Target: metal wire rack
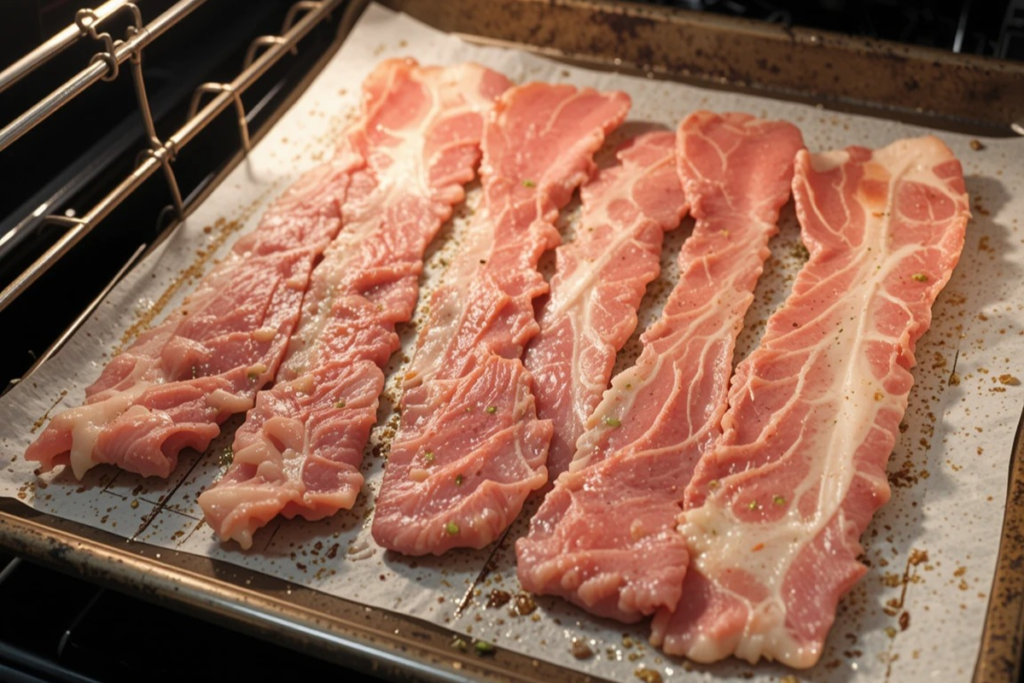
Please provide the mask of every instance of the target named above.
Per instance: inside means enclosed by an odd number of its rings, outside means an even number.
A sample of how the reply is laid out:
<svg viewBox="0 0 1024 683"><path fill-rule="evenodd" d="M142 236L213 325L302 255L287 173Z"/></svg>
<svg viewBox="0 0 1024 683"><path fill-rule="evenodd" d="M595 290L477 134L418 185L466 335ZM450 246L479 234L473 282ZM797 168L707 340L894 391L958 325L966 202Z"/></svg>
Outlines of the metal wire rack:
<svg viewBox="0 0 1024 683"><path fill-rule="evenodd" d="M289 8L279 34L259 36L250 43L240 72L231 81L203 83L194 91L186 122L164 140L158 136L147 94L142 65L144 49L207 1L181 0L146 24L139 6L127 0L110 0L96 8L79 10L70 25L0 73L0 94L79 41L94 41L98 48L87 66L0 130L0 153L95 84L122 78L121 66L127 62L140 115L143 121L147 146L140 150L134 170L80 217L49 213L41 221L67 228L63 235L0 292L0 312L5 309L149 178L162 170L173 204L165 208L161 220L168 214L176 221L185 218L193 204L183 199L174 170L174 162L180 151L229 107L235 107L242 151L248 152L251 144L247 115L241 95L287 53L295 53L298 44L313 28L346 5L346 0L300 0ZM145 249L141 247L110 284L49 351L41 355L35 365L42 363L71 334ZM127 16L130 20L123 38L118 40L102 28L113 17Z"/></svg>

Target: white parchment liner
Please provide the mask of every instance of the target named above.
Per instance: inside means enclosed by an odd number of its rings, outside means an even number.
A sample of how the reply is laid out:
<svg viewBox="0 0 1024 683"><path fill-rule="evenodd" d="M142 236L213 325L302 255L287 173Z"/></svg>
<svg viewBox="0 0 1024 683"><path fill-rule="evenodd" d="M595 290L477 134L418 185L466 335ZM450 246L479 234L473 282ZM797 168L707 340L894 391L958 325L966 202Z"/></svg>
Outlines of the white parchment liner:
<svg viewBox="0 0 1024 683"><path fill-rule="evenodd" d="M332 150L339 131L355 115L362 78L383 58L411 55L424 64L452 64L469 60L497 69L516 82L540 80L627 91L634 101L629 120L607 146L654 125L673 128L693 109L737 110L796 123L812 151L857 144L874 147L929 131L906 125L748 96L576 68L515 51L471 45L372 5L336 56L264 140L173 236L124 280L58 355L0 400L0 495L15 497L37 509L159 546L212 557L339 596L431 621L509 649L614 680L628 680L639 666L657 670L667 680L693 669L686 679L778 681L789 675L816 681L969 680L976 658L1000 534L1010 450L1021 405L1024 350L1024 200L1019 179L1024 177L1024 139L981 139L983 150L967 136L940 133L963 163L974 212L961 262L935 306L932 329L919 342L909 409L889 469L894 493L863 536L868 574L843 601L820 665L804 673L765 663L753 666L735 660L700 668L660 654L647 643L647 623L629 627L593 618L557 599L539 598L532 616L511 616L506 608L486 608L490 590L518 592L511 541L526 528L521 519L495 557L496 565L462 615L454 618L455 607L479 573L491 550L454 552L445 557L408 559L382 552L368 532L370 508L381 477L387 432L397 423L390 407L398 397L395 380L411 348L416 322L404 329L405 352L393 357L378 426L364 466L368 482L355 510L321 522L275 522L258 534L252 552L218 544L201 520L195 497L221 472L221 454L230 441L230 429L202 456L187 453L168 482L148 480L100 466L79 483L66 474L37 478L22 456L42 417L79 403L103 365L140 324L160 319L192 289L195 272L206 272L243 230L251 230L268 202ZM785 295L798 265L798 227L788 206L738 350L738 359L756 343L765 319ZM441 280L475 200L474 192L430 250L420 301ZM654 317L675 276L674 261L689 222L666 240L662 277L646 298L640 328ZM595 656L578 661L569 650L572 639L585 639ZM619 365L636 355L636 334ZM572 231L572 212L566 212L566 233Z"/></svg>

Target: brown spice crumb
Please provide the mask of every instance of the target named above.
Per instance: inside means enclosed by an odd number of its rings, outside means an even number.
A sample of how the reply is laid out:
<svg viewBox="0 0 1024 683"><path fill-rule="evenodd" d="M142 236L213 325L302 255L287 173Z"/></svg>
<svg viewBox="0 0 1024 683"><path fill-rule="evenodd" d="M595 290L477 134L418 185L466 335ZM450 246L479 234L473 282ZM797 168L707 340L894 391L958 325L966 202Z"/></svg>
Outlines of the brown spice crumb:
<svg viewBox="0 0 1024 683"><path fill-rule="evenodd" d="M645 683L662 683L663 679L660 673L654 670L641 667L634 671L634 676Z"/></svg>
<svg viewBox="0 0 1024 683"><path fill-rule="evenodd" d="M594 655L593 651L586 642L581 639L573 638L571 645L571 653L573 657L579 660L590 659Z"/></svg>
<svg viewBox="0 0 1024 683"><path fill-rule="evenodd" d="M909 628L910 622L910 616L908 612L905 611L901 613L898 621L901 631L905 631Z"/></svg>
<svg viewBox="0 0 1024 683"><path fill-rule="evenodd" d="M1009 374L1003 374L999 376L998 381L1002 384L1008 386L1016 386L1020 385L1020 380L1014 376Z"/></svg>
<svg viewBox="0 0 1024 683"><path fill-rule="evenodd" d="M494 589L490 592L486 606L489 608L495 608L503 606L512 599L512 595L506 591Z"/></svg>
<svg viewBox="0 0 1024 683"><path fill-rule="evenodd" d="M509 611L510 616L523 616L531 614L537 609L537 604L529 594L524 593L520 593L515 596L512 608Z"/></svg>
<svg viewBox="0 0 1024 683"><path fill-rule="evenodd" d="M971 149L975 151L980 151L985 149L987 147L983 143L976 139L971 139L969 142Z"/></svg>
<svg viewBox="0 0 1024 683"><path fill-rule="evenodd" d="M928 561L928 552L925 550L912 549L908 560L909 564L915 566Z"/></svg>

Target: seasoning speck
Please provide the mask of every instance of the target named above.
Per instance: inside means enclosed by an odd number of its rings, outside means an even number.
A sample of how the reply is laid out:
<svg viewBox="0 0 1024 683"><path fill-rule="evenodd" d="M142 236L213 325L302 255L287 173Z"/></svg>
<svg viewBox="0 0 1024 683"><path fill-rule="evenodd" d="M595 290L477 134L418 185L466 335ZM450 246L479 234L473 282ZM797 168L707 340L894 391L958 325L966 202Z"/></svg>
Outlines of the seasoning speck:
<svg viewBox="0 0 1024 683"><path fill-rule="evenodd" d="M590 646L584 641L582 639L574 638L571 644L571 653L573 657L580 660L589 659L593 657L594 653Z"/></svg>
<svg viewBox="0 0 1024 683"><path fill-rule="evenodd" d="M602 419L603 424L609 427L616 428L621 426L621 421L617 418L610 416L604 416Z"/></svg>
<svg viewBox="0 0 1024 683"><path fill-rule="evenodd" d="M904 611L900 615L898 622L902 631L906 631L910 624L910 616L908 612Z"/></svg>
<svg viewBox="0 0 1024 683"><path fill-rule="evenodd" d="M489 608L495 608L500 607L508 603L512 599L512 595L506 591L495 589L490 592L486 606Z"/></svg>
<svg viewBox="0 0 1024 683"><path fill-rule="evenodd" d="M447 523L445 528L447 533L450 535L455 535L459 533L460 529L458 525L454 522L450 522Z"/></svg>
<svg viewBox="0 0 1024 683"><path fill-rule="evenodd" d="M492 405L485 409L487 413L492 415L496 413L497 411L497 406Z"/></svg>
<svg viewBox="0 0 1024 683"><path fill-rule="evenodd" d="M980 151L985 149L987 147L983 143L976 139L971 139L969 142L971 149L975 151Z"/></svg>
<svg viewBox="0 0 1024 683"><path fill-rule="evenodd" d="M531 614L537 609L537 605L532 596L524 593L518 593L515 597L510 613L511 616L523 616Z"/></svg>
<svg viewBox="0 0 1024 683"><path fill-rule="evenodd" d="M477 654L481 656L492 655L496 652L496 647L489 642L481 640L475 641L474 647Z"/></svg>
<svg viewBox="0 0 1024 683"><path fill-rule="evenodd" d="M913 566L916 566L929 560L929 556L927 550L912 549L908 559L908 563Z"/></svg>
<svg viewBox="0 0 1024 683"><path fill-rule="evenodd" d="M640 667L634 671L634 676L645 683L662 683L663 679L659 672L644 667Z"/></svg>

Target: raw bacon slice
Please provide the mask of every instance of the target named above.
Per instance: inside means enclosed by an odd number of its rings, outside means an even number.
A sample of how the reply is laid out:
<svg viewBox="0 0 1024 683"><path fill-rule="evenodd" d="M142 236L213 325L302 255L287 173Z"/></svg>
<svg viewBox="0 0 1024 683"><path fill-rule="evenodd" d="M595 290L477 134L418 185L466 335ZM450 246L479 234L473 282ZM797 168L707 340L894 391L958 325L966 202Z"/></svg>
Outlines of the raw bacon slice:
<svg viewBox="0 0 1024 683"><path fill-rule="evenodd" d="M582 214L574 241L557 249L557 268L551 282L551 294L539 321L540 331L527 348L523 362L533 377L538 417L552 420L554 430L546 465L551 479L567 469L585 422L599 402L611 376L616 356L637 325L637 312L647 284L657 277L664 232L676 228L687 208L675 164L676 135L671 132L655 132L633 139L617 153L620 164L605 169L581 188Z"/></svg>
<svg viewBox="0 0 1024 683"><path fill-rule="evenodd" d="M686 509L679 526L696 557L684 585L687 597L674 614L664 611L655 616L653 638L669 652L707 663L732 654L752 662L763 656L796 667L811 667L819 658L839 600L866 570L856 559L861 550L859 539L874 512L890 497L885 468L907 405L916 341L930 325L932 303L949 278L962 250L969 211L960 164L941 140L929 137L900 141L878 151L861 148L798 156L794 189L804 242L811 254L784 306L771 317L760 346L737 368L721 443L703 457L686 494Z"/></svg>
<svg viewBox="0 0 1024 683"><path fill-rule="evenodd" d="M554 224L559 210L593 170L592 154L600 147L607 132L622 123L630 103L625 93L603 93L569 86L532 83L506 91L484 130L482 171L483 197L470 233L440 287L431 298L429 318L419 337L415 355L404 381L401 424L392 445L374 515L373 536L381 546L409 554L442 553L454 547L482 547L495 539L517 515L528 493L546 483L545 463L552 423L536 418L531 378L520 360L525 345L538 331L532 300L548 289L536 266L542 253L559 242Z"/></svg>
<svg viewBox="0 0 1024 683"><path fill-rule="evenodd" d="M262 391L234 439L234 461L223 477L198 498L208 523L222 539L236 539L245 549L251 546L253 532L278 514L318 519L352 507L364 481L359 469L385 379L382 369L399 345L395 324L408 321L414 308L425 249L464 194L463 185L474 177L485 115L509 84L505 77L479 66L421 67L411 60L393 64L388 73L387 96L347 138L367 163L354 173L342 213L344 228L314 271L300 322L273 388Z"/></svg>
<svg viewBox="0 0 1024 683"><path fill-rule="evenodd" d="M532 592L559 595L597 615L630 622L679 602L689 557L684 539L674 530L685 490L700 455L720 433L719 421L725 409L734 345L768 253L767 241L777 230L778 213L789 197L795 153L803 147L800 132L789 123L758 120L746 114L697 112L682 122L678 132L678 169L696 226L679 254L680 277L659 320L641 336L644 348L636 364L618 375L589 419L569 471L559 478L531 523L529 535L517 541L518 573L523 587Z"/></svg>
<svg viewBox="0 0 1024 683"><path fill-rule="evenodd" d="M86 404L56 415L26 452L25 459L40 462L43 472L67 464L79 479L96 464L108 463L145 476L167 477L176 465L179 452L186 447L204 451L227 417L251 408L256 391L274 376L296 322L313 264L340 228L340 207L348 187L350 172L361 163L359 157L342 148L333 160L308 172L266 211L255 231L237 241L227 258L202 279L194 293L160 325L144 333L105 367L97 381L86 389Z"/></svg>

